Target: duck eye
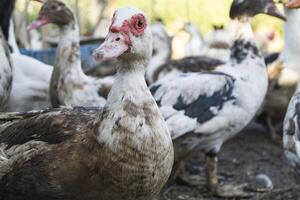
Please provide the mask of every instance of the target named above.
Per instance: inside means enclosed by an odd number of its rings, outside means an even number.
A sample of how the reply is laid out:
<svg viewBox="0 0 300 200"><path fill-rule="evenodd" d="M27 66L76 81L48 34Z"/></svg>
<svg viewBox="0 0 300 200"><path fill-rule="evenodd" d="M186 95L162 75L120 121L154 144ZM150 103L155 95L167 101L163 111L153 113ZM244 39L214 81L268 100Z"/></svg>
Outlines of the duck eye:
<svg viewBox="0 0 300 200"><path fill-rule="evenodd" d="M138 20L137 25L138 28L143 28L144 24L142 21Z"/></svg>
<svg viewBox="0 0 300 200"><path fill-rule="evenodd" d="M51 7L49 7L53 10L56 10L57 8L57 6L55 5L51 5Z"/></svg>

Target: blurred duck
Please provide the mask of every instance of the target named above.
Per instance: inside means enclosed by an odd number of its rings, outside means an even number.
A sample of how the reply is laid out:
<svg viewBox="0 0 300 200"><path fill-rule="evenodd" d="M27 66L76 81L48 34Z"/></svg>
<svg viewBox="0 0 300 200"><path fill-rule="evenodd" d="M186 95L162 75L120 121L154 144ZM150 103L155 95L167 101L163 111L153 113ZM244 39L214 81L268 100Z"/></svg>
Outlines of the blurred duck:
<svg viewBox="0 0 300 200"><path fill-rule="evenodd" d="M49 93L49 87L50 79L52 71L52 67L27 56L21 55L17 45L14 33L12 19L12 13L14 9L15 4L15 0L1 0L0 5L0 22L2 26L5 37L8 41L12 51L11 56L11 61L14 69L13 74L12 90L6 106L5 111L18 111L22 112L24 111L44 109L51 106L50 102Z"/></svg>
<svg viewBox="0 0 300 200"><path fill-rule="evenodd" d="M224 142L233 137L246 127L253 118L263 103L267 90L268 84L268 80L265 62L254 40L253 32L251 26L251 18L260 13L271 15L284 19L272 0L235 0L232 4L230 12L230 17L234 20L235 28L235 39L230 51L231 55L229 61L224 65L211 72L179 74L172 76L168 76L153 84L150 89L169 127L174 144L176 167L180 166L181 161L199 149L206 154L207 180L207 184L212 193L224 197L233 197L245 195L241 187L227 186L224 187L219 185L217 172L218 154Z"/></svg>
<svg viewBox="0 0 300 200"><path fill-rule="evenodd" d="M289 164L294 168L296 172L300 175L300 123L299 125L300 119L300 83L299 81L297 89L294 95L289 104L287 112L284 120L283 143L285 156ZM287 8L293 9L294 8L300 8L300 1L298 0L292 0L287 4Z"/></svg>
<svg viewBox="0 0 300 200"><path fill-rule="evenodd" d="M234 32L235 28L234 27L234 23L230 22L228 26L225 28L222 26L214 26L214 29L206 35L204 39L205 43L205 46L202 51L202 55L204 55L212 58L222 60L220 61L226 62L229 60L230 56L230 47L232 46L234 39Z"/></svg>
<svg viewBox="0 0 300 200"><path fill-rule="evenodd" d="M300 10L291 8L290 4L286 4L284 8L287 19L284 25L285 37L285 45L284 49L280 54L278 59L268 67L268 73L270 81L270 85L262 115L260 116L260 120L263 120L263 123L267 122L273 140L277 143L281 143L282 141L281 132L282 134L282 124L288 104L295 91L297 84L300 79L300 69L299 65L300 61L299 57L300 53L300 43L298 39L296 39L300 37L300 28L299 24L300 18ZM292 1L287 1L282 3L284 4L288 3Z"/></svg>
<svg viewBox="0 0 300 200"><path fill-rule="evenodd" d="M285 39L285 45L284 49L275 65L271 67L268 73L269 73L269 77L272 79L278 78L278 76L282 75L281 72L284 68L289 70L293 70L295 72L300 73L300 68L298 63L300 62L299 57L300 50L299 45L299 41L297 40L298 36L300 37L298 22L300 18L300 10L296 9L293 9L290 3L296 1L283 0L285 1L282 1L285 6L284 7L285 14L287 19L284 25ZM282 79L281 76L280 79Z"/></svg>
<svg viewBox="0 0 300 200"><path fill-rule="evenodd" d="M8 100L11 92L12 84L13 73L11 60L10 57L10 51L5 37L3 33L2 32L1 23L0 26L0 112L4 111L7 105Z"/></svg>
<svg viewBox="0 0 300 200"><path fill-rule="evenodd" d="M204 44L201 33L200 32L196 26L193 23L189 22L185 24L183 30L189 34L189 40L185 48L185 57L196 56L200 56L203 48Z"/></svg>
<svg viewBox="0 0 300 200"><path fill-rule="evenodd" d="M221 60L208 57L204 56L194 56L190 57L187 57L182 59L176 60L171 60L157 68L156 70L153 74L153 78L154 82L159 80L167 76L174 75L180 73L196 72L211 71L215 70L219 65L225 64Z"/></svg>
<svg viewBox="0 0 300 200"><path fill-rule="evenodd" d="M7 200L35 200L39 199L54 200L154 200L168 179L173 165L173 150L172 141L167 126L146 84L144 77L145 70L151 56L152 48L151 32L146 17L140 10L133 8L120 8L115 13L106 40L94 53L95 59L109 59L118 58L121 64L117 68L116 80L103 110L99 108L87 108L59 109L21 114L13 114L5 113L0 116L1 120L8 122L0 126L0 199ZM63 9L64 5L54 0L48 0L55 3L57 9ZM65 18L73 15L64 15Z"/></svg>
<svg viewBox="0 0 300 200"><path fill-rule="evenodd" d="M11 91L12 85L13 69L10 56L11 52L10 53L9 47L7 43L9 32L9 13L13 11L13 6L10 2L6 1L1 1L0 4L0 9L2 9L0 13L0 112L4 111L7 106L7 104Z"/></svg>
<svg viewBox="0 0 300 200"><path fill-rule="evenodd" d="M152 44L153 52L152 59L151 59L146 71L146 82L150 84L154 82L154 77L155 73L158 69L161 66L169 61L170 61L172 52L172 40L170 36L168 34L163 23L159 20L151 24L150 28L152 32L153 40L153 46Z"/></svg>
<svg viewBox="0 0 300 200"><path fill-rule="evenodd" d="M186 52L185 57L201 56L215 59L219 59L219 60L224 62L228 61L230 54L230 53L229 49L233 41L233 38L229 31L224 29L220 29L219 27L215 27L213 31L206 35L204 39L202 37L200 32L196 26L190 22L189 22L184 25L183 31L184 29L190 36L190 37L189 41L186 46Z"/></svg>
<svg viewBox="0 0 300 200"><path fill-rule="evenodd" d="M286 8L293 8L291 9L296 8L300 8L300 0L292 0L288 2L286 6L288 7Z"/></svg>
<svg viewBox="0 0 300 200"><path fill-rule="evenodd" d="M146 72L146 81L150 84L168 75L182 72L185 73L189 72L210 71L215 69L215 67L224 64L222 61L208 57L204 56L192 56L177 60L171 60L172 46L171 38L168 35L162 22L155 22L151 27L152 32L153 36L153 56L150 62ZM193 24L188 23L186 29L197 29ZM189 28L187 27L192 26Z"/></svg>
<svg viewBox="0 0 300 200"><path fill-rule="evenodd" d="M80 41L78 24L75 16L68 6L66 6L63 2L54 0L45 0L40 12L37 20L30 25L30 29L35 29L50 23L52 23L58 26L60 30L60 40L57 51L55 63L50 85L50 92L51 102L53 107L66 106L92 106L103 107L105 103L105 98L113 83L114 77L107 77L103 79L97 79L85 75L82 69L80 55Z"/></svg>

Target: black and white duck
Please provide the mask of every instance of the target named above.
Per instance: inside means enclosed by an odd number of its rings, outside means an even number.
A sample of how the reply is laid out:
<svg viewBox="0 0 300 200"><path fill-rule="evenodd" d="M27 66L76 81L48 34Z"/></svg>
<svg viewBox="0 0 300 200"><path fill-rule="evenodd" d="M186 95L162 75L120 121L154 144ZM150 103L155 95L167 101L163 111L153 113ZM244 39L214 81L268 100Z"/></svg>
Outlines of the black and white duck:
<svg viewBox="0 0 300 200"><path fill-rule="evenodd" d="M284 19L283 15L279 12L272 0L235 0L232 4L230 12L230 16L235 24L235 40L231 49L231 55L229 61L224 65L211 72L180 74L164 78L155 83L151 87L151 91L158 104L171 132L174 145L176 166L178 165L189 155L193 153L197 150L203 151L206 155L207 177L207 183L209 188L214 194L225 197L244 195L240 187L222 187L219 185L217 172L218 155L224 142L233 137L246 127L256 114L263 102L268 88L268 79L266 67L264 59L256 45L251 26L251 18L260 13L263 13Z"/></svg>
<svg viewBox="0 0 300 200"><path fill-rule="evenodd" d="M284 122L283 139L284 154L289 164L294 168L296 172L300 175L300 120L300 83L299 81L297 89L294 95L289 104L285 118ZM287 7L291 9L300 7L300 1L298 0L291 0L287 5Z"/></svg>
<svg viewBox="0 0 300 200"><path fill-rule="evenodd" d="M51 102L53 107L66 106L94 106L103 107L105 104L107 94L103 94L110 89L115 78L111 77L107 77L102 79L98 79L85 75L82 69L80 54L80 41L78 24L75 15L65 3L55 0L45 0L36 21L31 24L29 28L32 29L38 28L47 24L52 23L58 26L60 31L60 40L58 46L55 63L50 85L50 94Z"/></svg>
<svg viewBox="0 0 300 200"><path fill-rule="evenodd" d="M107 59L118 58L121 64L117 68L116 79L103 110L96 108L85 108L61 109L21 114L4 114L0 116L1 120L7 122L0 127L0 199L7 200L36 200L40 199L49 200L81 200L85 199L94 200L153 200L158 194L168 179L173 165L173 146L169 131L156 103L147 86L144 76L145 70L152 53L152 40L148 22L143 12L137 9L127 7L116 10L106 40L94 53L95 59Z"/></svg>
<svg viewBox="0 0 300 200"><path fill-rule="evenodd" d="M297 91L291 100L286 114L284 122L283 135L283 141L284 153L286 158L288 162L296 171L300 176L300 122L300 92L299 87ZM297 3L293 4L291 5L297 5L295 4Z"/></svg>

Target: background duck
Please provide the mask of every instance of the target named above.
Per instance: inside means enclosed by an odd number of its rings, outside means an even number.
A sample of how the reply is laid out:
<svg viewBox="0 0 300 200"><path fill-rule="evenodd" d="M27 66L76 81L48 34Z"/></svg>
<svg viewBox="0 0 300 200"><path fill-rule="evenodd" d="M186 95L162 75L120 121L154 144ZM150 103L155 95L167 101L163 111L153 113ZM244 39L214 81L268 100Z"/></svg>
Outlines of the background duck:
<svg viewBox="0 0 300 200"><path fill-rule="evenodd" d="M235 28L235 40L231 49L231 55L228 63L219 67L214 72L179 74L175 76L169 76L153 84L151 90L165 118L173 138L175 154L175 162L179 165L181 161L196 150L202 150L206 155L207 179L207 184L209 188L214 194L225 197L239 196L243 196L244 194L240 187L222 187L218 184L217 167L217 156L224 142L231 138L241 131L252 119L256 114L263 102L267 91L268 83L267 73L264 59L255 43L253 33L250 22L252 17L259 13L263 13L281 18L284 18L280 13L272 0L235 0L232 4L230 12L230 17L234 20Z"/></svg>
<svg viewBox="0 0 300 200"><path fill-rule="evenodd" d="M120 8L115 13L106 40L94 53L96 59L106 59L119 58L121 65L117 67L117 77L103 110L92 108L59 109L37 113L28 113L26 118L6 123L0 127L0 199L7 200L17 200L58 199L71 200L81 199L100 200L153 200L158 194L169 177L173 163L173 150L171 138L168 129L150 92L147 87L144 77L145 68L150 59L152 51L151 47L152 43L151 34L146 17L140 10L133 8ZM11 114L9 120L13 119ZM19 118L23 115L15 116Z"/></svg>
<svg viewBox="0 0 300 200"><path fill-rule="evenodd" d="M14 9L15 4L15 0L4 0L0 2L0 22L5 36L8 41L12 51L11 54L11 62L14 67L13 74L14 78L12 84L12 91L6 106L5 111L17 111L21 112L24 111L44 109L51 106L50 102L49 93L49 87L50 79L52 71L52 67L27 56L21 55L16 42L14 35L12 20L12 13Z"/></svg>
<svg viewBox="0 0 300 200"><path fill-rule="evenodd" d="M171 60L168 62L158 67L155 72L154 71L153 78L154 82L159 80L169 75L174 75L180 73L196 72L211 71L215 70L220 65L224 64L224 62L218 59L211 58L206 56L194 56L190 57L187 57L182 59L176 60Z"/></svg>
<svg viewBox="0 0 300 200"><path fill-rule="evenodd" d="M106 100L101 94L105 91L109 91L112 84L113 80L108 78L104 79L95 79L84 74L81 66L79 36L79 30L76 18L73 12L63 2L54 0L55 1L43 1L44 3L40 11L38 19L30 25L30 29L34 29L50 23L56 24L60 30L60 40L57 51L55 63L50 85L50 92L51 102L53 107L64 106L96 106L103 107ZM108 89L104 88L108 87Z"/></svg>
<svg viewBox="0 0 300 200"><path fill-rule="evenodd" d="M203 39L201 34L197 27L192 23L190 22L186 22L183 28L184 31L188 33L190 38L189 39L188 43L186 44L185 51L185 57L196 56L200 56L204 45Z"/></svg>
<svg viewBox="0 0 300 200"><path fill-rule="evenodd" d="M287 19L284 24L285 40L285 45L284 49L280 54L277 60L273 63L268 66L268 72L270 83L264 107L263 108L262 113L259 117L259 121L266 124L271 134L273 140L278 143L282 143L282 128L286 110L290 100L294 93L297 86L297 84L300 79L299 57L300 53L300 44L297 38L300 37L299 32L299 28L298 23L300 20L300 10L296 9L288 8L283 1L285 14Z"/></svg>
<svg viewBox="0 0 300 200"><path fill-rule="evenodd" d="M157 21L152 24L150 28L152 32L153 42L152 46L153 50L153 54L146 71L146 80L148 84L150 84L154 82L154 76L159 67L160 67L169 61L170 61L172 54L172 39L168 34L164 25L162 21Z"/></svg>
<svg viewBox="0 0 300 200"><path fill-rule="evenodd" d="M0 4L0 8L5 8L0 14L0 111L4 111L7 106L7 103L10 95L12 86L13 72L10 54L11 54L9 47L7 43L9 30L9 20L10 20L8 16L9 14L13 9L13 5L6 1L1 1Z"/></svg>
<svg viewBox="0 0 300 200"><path fill-rule="evenodd" d="M284 154L288 162L295 170L299 175L300 173L300 154L299 150L300 146L300 126L299 122L300 112L300 83L299 81L297 89L294 95L289 104L286 115L284 120L283 139ZM299 8L300 6L300 1L298 0L291 0L286 6L290 9Z"/></svg>
<svg viewBox="0 0 300 200"><path fill-rule="evenodd" d="M13 76L13 70L11 61L10 56L10 51L5 37L3 33L2 32L1 25L3 24L0 24L0 111L1 111L5 110L11 92Z"/></svg>

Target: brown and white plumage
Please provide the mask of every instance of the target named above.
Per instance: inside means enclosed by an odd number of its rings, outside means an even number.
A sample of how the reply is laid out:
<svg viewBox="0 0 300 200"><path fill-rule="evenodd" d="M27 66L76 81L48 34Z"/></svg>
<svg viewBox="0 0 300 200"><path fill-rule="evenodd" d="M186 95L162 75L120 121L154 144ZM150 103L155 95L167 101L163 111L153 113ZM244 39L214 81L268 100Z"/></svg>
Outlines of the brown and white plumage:
<svg viewBox="0 0 300 200"><path fill-rule="evenodd" d="M0 115L0 119L5 123L0 126L0 199L7 200L28 200L49 199L80 200L85 199L94 200L153 200L158 194L169 177L173 163L173 148L169 132L156 104L147 87L144 77L145 68L151 56L151 33L147 25L147 20L142 12L133 8L122 8L115 12L112 24L106 40L94 53L95 58L110 59L117 56L122 64L117 67L117 77L104 108L85 108L59 109L26 114L26 116L17 114L6 114ZM134 26L127 27L125 32L121 27L129 23Z"/></svg>
<svg viewBox="0 0 300 200"><path fill-rule="evenodd" d="M178 74L173 76L168 76L158 81L151 86L151 91L158 104L170 130L174 144L175 154L175 162L178 164L188 156L200 150L206 154L207 185L212 193L223 197L229 197L243 195L239 188L233 187L224 188L218 184L217 167L218 158L217 157L224 143L239 133L253 118L263 103L267 90L268 84L268 80L266 68L263 57L255 43L253 33L251 26L251 18L260 13L268 14L283 18L272 0L234 0L231 7L230 15L236 25L235 36L235 40L231 48L231 55L229 61L215 70L210 72Z"/></svg>
<svg viewBox="0 0 300 200"><path fill-rule="evenodd" d="M37 20L31 24L31 28L37 28L49 23L54 23L59 27L60 33L60 39L50 85L50 94L51 102L53 107L64 106L96 106L103 107L106 100L101 94L103 94L104 87L108 86L110 90L113 81L103 83L104 81L99 81L92 77L85 75L82 69L80 56L79 31L77 20L73 12L61 1L45 1L42 7Z"/></svg>

